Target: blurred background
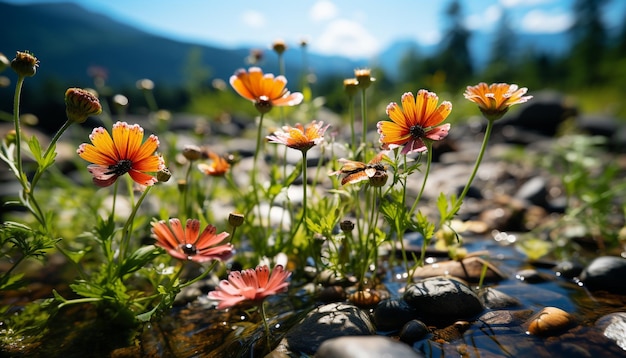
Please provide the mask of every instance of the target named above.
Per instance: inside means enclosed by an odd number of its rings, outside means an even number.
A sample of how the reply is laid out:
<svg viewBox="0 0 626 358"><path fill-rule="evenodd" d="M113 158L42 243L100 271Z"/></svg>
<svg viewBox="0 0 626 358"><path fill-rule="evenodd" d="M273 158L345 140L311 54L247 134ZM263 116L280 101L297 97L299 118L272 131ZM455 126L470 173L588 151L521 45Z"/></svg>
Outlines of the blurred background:
<svg viewBox="0 0 626 358"><path fill-rule="evenodd" d="M622 119L626 117L624 98L626 91L626 0L448 0L444 1L402 0L382 2L350 0L335 1L325 0L286 2L275 0L256 2L238 0L218 3L198 0L180 2L131 0L122 2L99 0L0 0L0 50L10 61L18 50L32 51L40 59L40 68L35 78L27 80L24 90L22 113L33 113L43 131L55 131L65 119L63 97L66 87L95 87L104 101L112 101L115 94L123 94L128 100L125 113L146 114L149 109L137 80L150 79L154 84L154 95L159 107L178 113L192 113L216 119L227 113L255 114L253 106L243 106L228 84L228 78L239 68L258 65L266 72L280 73L278 55L271 49L274 42L283 40L287 47L283 57L290 91L307 91L309 98L323 97L326 108L345 114L347 102L342 79L353 77L354 68L371 68L377 80L370 94L376 120L384 118L384 106L391 101L399 101L402 93L424 88L437 92L442 99L461 102L464 87L481 81L517 83L530 89L529 94L548 89L566 95L583 111ZM0 110L4 119L12 110L15 72L7 70L0 74ZM463 117L465 103L455 108L452 116Z"/></svg>

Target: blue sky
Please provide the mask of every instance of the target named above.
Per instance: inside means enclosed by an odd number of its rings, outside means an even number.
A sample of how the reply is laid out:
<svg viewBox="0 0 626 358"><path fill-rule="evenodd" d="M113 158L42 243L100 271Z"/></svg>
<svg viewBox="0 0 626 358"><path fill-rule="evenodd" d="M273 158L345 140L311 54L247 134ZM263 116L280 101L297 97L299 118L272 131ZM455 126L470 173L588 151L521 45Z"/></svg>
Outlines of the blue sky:
<svg viewBox="0 0 626 358"><path fill-rule="evenodd" d="M412 39L424 44L434 44L440 40L443 32L444 10L451 0L294 0L290 1L268 0L224 0L220 1L200 0L126 0L122 1L104 0L4 0L13 3L25 3L71 1L82 5L90 10L106 14L116 19L153 33L180 40L231 48L242 46L266 47L277 39L281 39L291 46L299 44L302 39L308 40L310 52L360 58L376 54L398 39ZM461 0L468 28L478 31L491 31L504 12L511 21L511 26L519 32L552 33L567 30L572 23L571 9L575 0ZM604 13L608 26L618 26L626 15L626 0L612 0Z"/></svg>

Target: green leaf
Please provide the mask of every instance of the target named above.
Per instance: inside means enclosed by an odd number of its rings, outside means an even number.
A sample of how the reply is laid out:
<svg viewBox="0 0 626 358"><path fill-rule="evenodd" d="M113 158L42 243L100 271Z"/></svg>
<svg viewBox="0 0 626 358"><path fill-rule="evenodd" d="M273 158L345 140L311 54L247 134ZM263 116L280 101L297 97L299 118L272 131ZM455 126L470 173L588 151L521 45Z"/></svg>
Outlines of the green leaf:
<svg viewBox="0 0 626 358"><path fill-rule="evenodd" d="M118 269L119 277L123 277L125 275L136 271L140 269L145 266L145 264L153 260L157 256L161 253L160 249L159 249L153 245L150 245L139 248L123 261L122 265Z"/></svg>
<svg viewBox="0 0 626 358"><path fill-rule="evenodd" d="M21 280L24 274L23 273L20 273L16 274L11 274L7 276L0 278L0 291L17 289L23 286L24 286L25 282Z"/></svg>
<svg viewBox="0 0 626 358"><path fill-rule="evenodd" d="M36 161L40 166L43 166L42 163L43 162L42 157L42 149L40 144L36 136L33 135L27 142L30 150Z"/></svg>
<svg viewBox="0 0 626 358"><path fill-rule="evenodd" d="M527 238L529 239L524 239L517 242L516 247L519 251L526 255L530 260L536 260L544 256L549 253L553 246L553 243L537 238Z"/></svg>

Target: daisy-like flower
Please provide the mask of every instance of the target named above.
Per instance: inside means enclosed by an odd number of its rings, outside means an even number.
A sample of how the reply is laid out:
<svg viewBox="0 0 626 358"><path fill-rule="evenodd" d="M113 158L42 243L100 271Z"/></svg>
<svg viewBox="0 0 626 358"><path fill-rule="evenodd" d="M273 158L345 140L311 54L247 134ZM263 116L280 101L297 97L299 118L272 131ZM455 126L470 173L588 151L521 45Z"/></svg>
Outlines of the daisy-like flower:
<svg viewBox="0 0 626 358"><path fill-rule="evenodd" d="M213 176L223 176L227 173L230 168L229 162L223 157L213 152L208 151L207 155L211 160L211 164L201 163L197 165L198 169L206 175Z"/></svg>
<svg viewBox="0 0 626 358"><path fill-rule="evenodd" d="M401 98L402 108L395 102L390 103L385 110L391 121L380 121L377 125L378 131L383 149L392 149L400 146L404 146L401 153L406 154L414 152L422 152L426 150L425 140L442 140L448 135L450 124L438 125L445 120L451 111L452 105L449 101L444 101L438 106L438 97L435 93L422 89L417 92L417 99L410 92L404 93Z"/></svg>
<svg viewBox="0 0 626 358"><path fill-rule="evenodd" d="M121 175L128 173L135 182L144 186L151 186L158 181L155 176L147 173L155 173L165 168L163 158L155 153L159 145L158 138L154 135L150 135L148 139L142 143L144 134L143 128L136 124L131 126L125 122L118 122L113 125L112 136L102 127L94 128L89 137L92 144L84 143L79 146L77 153L83 159L92 163L88 168L89 172L93 175L93 182L100 187L107 187L114 183Z"/></svg>
<svg viewBox="0 0 626 358"><path fill-rule="evenodd" d="M277 143L286 145L288 147L305 152L309 150L309 149L323 141L325 132L330 125L324 126L323 122L314 121L305 128L304 126L298 123L295 127L287 126L283 126L281 130L275 131L273 134L266 137L270 143Z"/></svg>
<svg viewBox="0 0 626 358"><path fill-rule="evenodd" d="M508 111L509 107L513 105L527 102L533 96L523 96L527 93L527 88L519 88L516 84L496 83L489 85L482 82L477 85L467 87L464 93L465 98L477 104L479 108L486 118L491 121L499 119Z"/></svg>
<svg viewBox="0 0 626 358"><path fill-rule="evenodd" d="M303 94L298 92L290 93L286 87L287 81L285 77L281 75L276 77L272 74L263 74L263 71L258 67L250 67L247 72L243 69L238 70L234 75L230 77L230 83L237 93L243 97L253 102L260 113L267 113L274 106L292 106L300 104L303 99Z"/></svg>
<svg viewBox="0 0 626 358"><path fill-rule="evenodd" d="M227 280L222 280L219 284L215 291L211 291L208 295L209 299L215 300L219 301L217 308L220 309L231 307L243 301L261 301L267 297L287 290L288 284L287 280L290 276L291 272L285 271L282 265L275 266L271 273L267 265L257 266L256 269L250 269L239 271L234 271L230 273Z"/></svg>
<svg viewBox="0 0 626 358"><path fill-rule="evenodd" d="M216 235L216 228L211 225L207 225L204 230L200 233L200 222L196 219L188 219L184 229L178 218L172 218L167 222L163 220L152 223L152 233L157 245L167 250L168 254L178 259L194 261L199 263L211 260L228 260L234 253L232 244L223 242L229 235L226 231Z"/></svg>

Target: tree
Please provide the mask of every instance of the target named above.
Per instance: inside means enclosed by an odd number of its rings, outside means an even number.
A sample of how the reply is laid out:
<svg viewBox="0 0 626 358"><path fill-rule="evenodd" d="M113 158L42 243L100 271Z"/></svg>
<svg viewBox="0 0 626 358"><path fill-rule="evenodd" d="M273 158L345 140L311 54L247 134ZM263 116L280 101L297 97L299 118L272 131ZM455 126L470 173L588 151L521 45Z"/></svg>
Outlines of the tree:
<svg viewBox="0 0 626 358"><path fill-rule="evenodd" d="M438 57L439 66L446 74L446 81L455 88L461 88L471 78L473 71L472 61L468 45L471 34L466 28L463 23L463 15L461 5L458 0L454 0L449 5L445 13L450 24L443 41L442 49Z"/></svg>
<svg viewBox="0 0 626 358"><path fill-rule="evenodd" d="M575 85L590 85L599 84L603 79L600 69L606 53L607 37L607 32L601 18L601 10L608 0L576 0L573 10L575 20L570 32L573 38L573 46L569 63L572 75L571 78Z"/></svg>

